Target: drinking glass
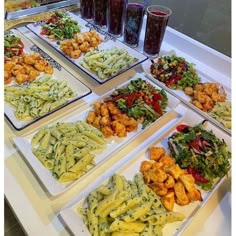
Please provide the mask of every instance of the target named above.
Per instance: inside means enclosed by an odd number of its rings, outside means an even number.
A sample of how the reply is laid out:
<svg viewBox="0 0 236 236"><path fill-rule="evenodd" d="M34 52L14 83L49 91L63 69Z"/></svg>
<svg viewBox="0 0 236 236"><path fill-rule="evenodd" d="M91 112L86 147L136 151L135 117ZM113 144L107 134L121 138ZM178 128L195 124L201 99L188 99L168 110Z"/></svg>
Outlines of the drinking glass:
<svg viewBox="0 0 236 236"><path fill-rule="evenodd" d="M160 51L161 46L164 36L166 28L169 18L172 13L172 12L169 8L162 6L156 5L152 5L147 8L147 20L145 36L144 43L144 53L148 56L152 58L154 58L158 56Z"/></svg>
<svg viewBox="0 0 236 236"><path fill-rule="evenodd" d="M107 23L107 0L93 0L94 2L94 22L95 24L104 28L106 27Z"/></svg>
<svg viewBox="0 0 236 236"><path fill-rule="evenodd" d="M125 8L126 4L126 0L108 0L108 32L112 34L116 37L118 37L122 35L123 27L123 21Z"/></svg>
<svg viewBox="0 0 236 236"><path fill-rule="evenodd" d="M143 17L145 12L145 8L143 4L137 3L131 3L133 2L129 3L128 4L126 8L125 24L124 27L124 42L128 45L132 47L137 47L139 42L140 33L142 28Z"/></svg>
<svg viewBox="0 0 236 236"><path fill-rule="evenodd" d="M92 20L94 16L94 7L93 0L80 0L80 7L81 17L87 20Z"/></svg>

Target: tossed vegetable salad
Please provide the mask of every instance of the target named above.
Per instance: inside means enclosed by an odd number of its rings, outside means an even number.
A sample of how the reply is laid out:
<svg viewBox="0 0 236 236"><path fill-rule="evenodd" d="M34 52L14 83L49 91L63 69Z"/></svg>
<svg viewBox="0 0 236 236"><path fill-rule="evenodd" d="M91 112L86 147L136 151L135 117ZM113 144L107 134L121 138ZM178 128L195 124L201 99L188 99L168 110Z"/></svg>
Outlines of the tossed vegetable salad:
<svg viewBox="0 0 236 236"><path fill-rule="evenodd" d="M171 55L173 56L163 56L158 58L156 62L152 61L152 64L150 69L151 73L154 77L156 79L162 82L168 87L172 88L173 89L183 89L187 87L191 87L200 82L200 77L198 76L193 64L188 62L183 58L182 57L178 57L175 55Z"/></svg>
<svg viewBox="0 0 236 236"><path fill-rule="evenodd" d="M10 34L4 36L4 52L5 60L7 60L7 58L10 58L14 56L19 56L23 53L24 45L20 38L14 35Z"/></svg>
<svg viewBox="0 0 236 236"><path fill-rule="evenodd" d="M200 124L193 127L188 126L184 125L177 126L177 132L172 135L169 139L168 142L170 149L171 156L175 159L177 164L179 164L181 168L187 169L189 174L192 174L195 179L197 184L201 185L204 190L210 190L214 185L218 178L221 178L227 174L230 169L230 164L231 154L227 147L226 143L222 140L216 137L213 132L204 129L204 124Z"/></svg>
<svg viewBox="0 0 236 236"><path fill-rule="evenodd" d="M46 20L44 25L42 27L41 31L41 35L45 35L48 36L49 39L54 40L58 40L69 39L73 38L74 34L81 31L77 21L73 20L69 15L65 13L61 13L57 11L51 17Z"/></svg>
<svg viewBox="0 0 236 236"><path fill-rule="evenodd" d="M116 89L112 95L105 101L110 101L114 102L117 107L123 112L127 114L128 116L133 118L142 122L142 127L143 129L152 123L160 117L166 112L165 110L167 106L168 100L166 92L162 90L156 88L146 81L139 78L135 80L131 80L130 84L123 88Z"/></svg>

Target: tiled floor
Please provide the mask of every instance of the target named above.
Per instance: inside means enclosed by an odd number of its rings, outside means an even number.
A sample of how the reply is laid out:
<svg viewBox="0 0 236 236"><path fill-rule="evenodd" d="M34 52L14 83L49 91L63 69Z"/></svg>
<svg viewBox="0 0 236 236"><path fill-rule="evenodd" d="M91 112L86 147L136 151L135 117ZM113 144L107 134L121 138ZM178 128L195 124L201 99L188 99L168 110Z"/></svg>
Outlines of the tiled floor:
<svg viewBox="0 0 236 236"><path fill-rule="evenodd" d="M5 236L24 236L26 235L19 224L12 211L9 205L8 204L7 200L4 200L4 228Z"/></svg>

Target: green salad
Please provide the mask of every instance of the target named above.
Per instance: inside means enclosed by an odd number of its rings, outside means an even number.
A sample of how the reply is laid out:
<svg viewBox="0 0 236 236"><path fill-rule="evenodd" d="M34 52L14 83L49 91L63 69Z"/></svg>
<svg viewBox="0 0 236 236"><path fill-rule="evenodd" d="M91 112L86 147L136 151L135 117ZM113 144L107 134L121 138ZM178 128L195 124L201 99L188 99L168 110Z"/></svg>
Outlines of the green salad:
<svg viewBox="0 0 236 236"><path fill-rule="evenodd" d="M171 56L163 56L158 58L156 62L152 61L152 64L150 68L152 74L154 78L162 82L168 87L172 88L173 89L184 89L187 87L192 87L196 84L200 82L200 78L197 73L197 72L194 67L194 64L187 62L184 58L176 56L177 55L173 55Z"/></svg>
<svg viewBox="0 0 236 236"><path fill-rule="evenodd" d="M106 99L106 102L110 101L114 103L122 112L126 113L129 117L133 117L136 120L141 121L143 129L152 123L164 114L166 111L168 99L166 92L155 87L146 81L140 78L133 80L125 87L121 88L117 88L110 97Z"/></svg>
<svg viewBox="0 0 236 236"><path fill-rule="evenodd" d="M73 38L74 34L81 31L77 21L73 20L68 14L61 12L55 11L55 13L46 20L44 26L43 24L41 30L40 34L42 35L46 35L49 39L54 40L58 40L69 39Z"/></svg>
<svg viewBox="0 0 236 236"><path fill-rule="evenodd" d="M214 185L216 181L226 175L230 169L230 165L231 153L228 149L226 143L222 140L216 137L212 131L205 130L203 123L192 127L185 125L177 126L177 132L170 136L168 142L169 146L171 155L175 160L178 165L182 168L187 169L189 174L192 174L195 179L197 184L201 185L204 190L210 190Z"/></svg>

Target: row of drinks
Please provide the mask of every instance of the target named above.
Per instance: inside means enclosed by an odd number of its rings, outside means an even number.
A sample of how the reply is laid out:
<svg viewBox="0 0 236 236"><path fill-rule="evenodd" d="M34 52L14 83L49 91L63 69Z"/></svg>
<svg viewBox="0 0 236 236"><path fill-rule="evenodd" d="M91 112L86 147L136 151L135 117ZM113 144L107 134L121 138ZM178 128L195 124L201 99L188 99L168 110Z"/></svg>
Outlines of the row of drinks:
<svg viewBox="0 0 236 236"><path fill-rule="evenodd" d="M128 4L126 0L80 0L81 15L84 19L89 20L93 20L94 24L100 27L105 28L107 27L107 31L111 34L116 37L120 37L123 33L124 38L124 42L128 45L132 47L137 47L139 43L140 34L142 27L144 14L147 12L147 20L145 36L144 41L144 53L150 57L154 58L154 57L158 56L165 31L169 18L171 14L171 10L165 7L156 5L150 6L146 8L146 1L142 4L134 2L129 2Z"/></svg>

